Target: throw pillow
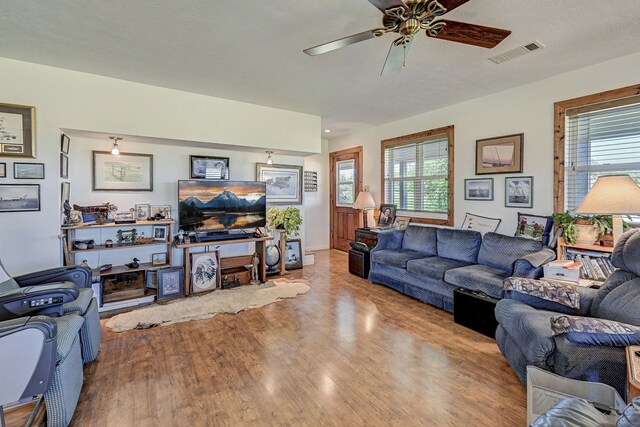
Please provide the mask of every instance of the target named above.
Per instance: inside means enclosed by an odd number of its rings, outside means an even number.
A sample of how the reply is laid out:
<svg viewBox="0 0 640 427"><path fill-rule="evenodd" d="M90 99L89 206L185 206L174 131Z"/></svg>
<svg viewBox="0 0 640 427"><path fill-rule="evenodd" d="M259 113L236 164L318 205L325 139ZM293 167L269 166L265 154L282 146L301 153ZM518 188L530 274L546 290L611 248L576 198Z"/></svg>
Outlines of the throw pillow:
<svg viewBox="0 0 640 427"><path fill-rule="evenodd" d="M544 216L532 214L518 213L517 228L515 234L516 237L526 238L539 241L544 245L548 245L550 232L553 225L553 218L550 216Z"/></svg>
<svg viewBox="0 0 640 427"><path fill-rule="evenodd" d="M477 231L484 235L485 233L490 232L495 232L497 229L502 219L485 217L473 214L466 213L464 221L461 228L463 230L468 230Z"/></svg>
<svg viewBox="0 0 640 427"><path fill-rule="evenodd" d="M625 347L640 344L640 327L604 319L585 317L578 317L562 315L553 317L550 320L552 329L554 336L565 334L568 340L575 343L590 345Z"/></svg>
<svg viewBox="0 0 640 427"><path fill-rule="evenodd" d="M509 277L503 281L503 289L506 291L513 291L550 301L572 308L580 309L580 295L576 288L576 285L553 282L548 281L517 277Z"/></svg>

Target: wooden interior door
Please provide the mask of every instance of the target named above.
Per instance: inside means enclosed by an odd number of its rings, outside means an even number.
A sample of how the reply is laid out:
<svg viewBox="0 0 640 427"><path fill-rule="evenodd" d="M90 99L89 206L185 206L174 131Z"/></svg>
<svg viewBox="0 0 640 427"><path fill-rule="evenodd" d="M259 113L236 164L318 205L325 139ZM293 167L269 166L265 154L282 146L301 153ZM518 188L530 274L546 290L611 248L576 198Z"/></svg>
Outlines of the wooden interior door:
<svg viewBox="0 0 640 427"><path fill-rule="evenodd" d="M349 241L355 240L355 229L362 226L362 213L352 207L358 194L362 188L362 146L330 153L330 201L331 209L330 220L331 248L345 251L349 251Z"/></svg>

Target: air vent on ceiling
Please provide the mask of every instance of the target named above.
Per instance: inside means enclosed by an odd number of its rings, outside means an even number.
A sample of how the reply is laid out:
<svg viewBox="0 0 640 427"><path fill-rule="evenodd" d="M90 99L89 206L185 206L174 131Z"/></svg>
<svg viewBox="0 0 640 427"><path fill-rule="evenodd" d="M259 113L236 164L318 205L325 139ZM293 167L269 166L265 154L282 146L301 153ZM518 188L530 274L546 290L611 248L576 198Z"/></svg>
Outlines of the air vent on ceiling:
<svg viewBox="0 0 640 427"><path fill-rule="evenodd" d="M542 43L536 40L523 46L518 47L490 58L488 59L495 63L499 64L516 58L540 49L545 47Z"/></svg>

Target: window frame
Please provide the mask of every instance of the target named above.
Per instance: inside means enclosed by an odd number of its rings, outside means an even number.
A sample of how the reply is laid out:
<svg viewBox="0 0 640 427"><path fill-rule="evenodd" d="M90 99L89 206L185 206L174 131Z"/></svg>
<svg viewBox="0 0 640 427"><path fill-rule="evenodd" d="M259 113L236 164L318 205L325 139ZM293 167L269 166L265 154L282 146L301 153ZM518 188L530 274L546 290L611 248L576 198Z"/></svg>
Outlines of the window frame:
<svg viewBox="0 0 640 427"><path fill-rule="evenodd" d="M399 137L387 139L381 141L381 203L385 203L385 149L390 148L413 144L421 142L426 138L432 137L436 135L447 135L448 143L448 171L447 175L448 191L448 204L447 219L435 218L421 215L429 215L429 212L417 211L411 211L401 210L407 212L411 214L401 216L409 216L412 222L418 223L448 226L454 226L454 191L455 187L454 176L454 125L447 126L434 129L401 136Z"/></svg>
<svg viewBox="0 0 640 427"><path fill-rule="evenodd" d="M580 108L586 108L601 104L600 110L619 104L621 99L634 97L640 95L640 84L616 89L580 97L554 103L554 212L565 212L565 196L564 192L565 182L565 151L566 115L568 110L574 110Z"/></svg>

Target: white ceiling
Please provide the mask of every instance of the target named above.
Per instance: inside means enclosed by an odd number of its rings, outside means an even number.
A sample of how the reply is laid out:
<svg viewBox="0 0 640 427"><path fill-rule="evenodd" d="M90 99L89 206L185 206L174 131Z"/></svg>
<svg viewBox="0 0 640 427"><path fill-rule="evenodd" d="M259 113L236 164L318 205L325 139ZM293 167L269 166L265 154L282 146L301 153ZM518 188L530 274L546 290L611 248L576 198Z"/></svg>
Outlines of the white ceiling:
<svg viewBox="0 0 640 427"><path fill-rule="evenodd" d="M380 72L394 34L367 41L316 57L309 57L301 51L309 47L380 26L382 14L366 0L279 0L275 1L191 0L186 1L166 0L1 0L0 5L0 56L284 109L321 115L323 128L333 128L332 136L338 136L357 128L389 122L606 60L640 51L640 0L473 0L448 14L445 18L513 30L513 34L493 50L428 38L421 32L411 47L407 67L402 73L380 77ZM537 39L546 45L545 49L500 65L493 64L486 58Z"/></svg>

